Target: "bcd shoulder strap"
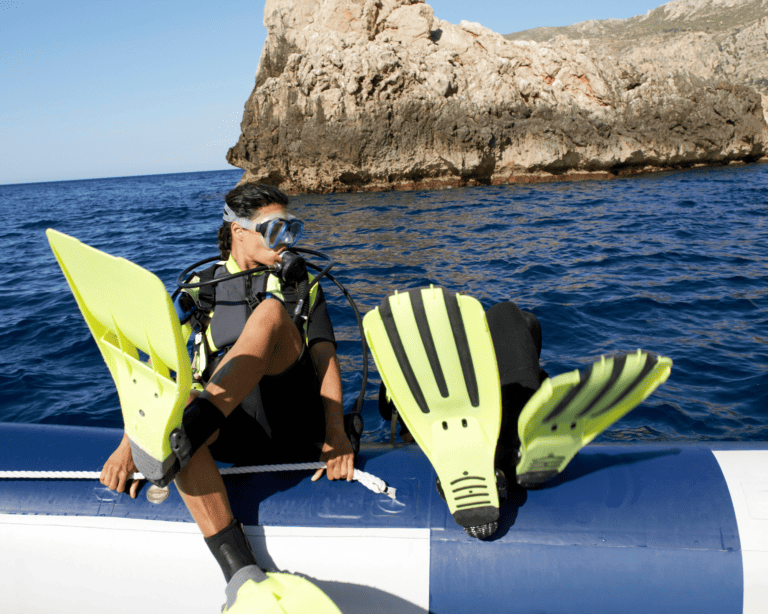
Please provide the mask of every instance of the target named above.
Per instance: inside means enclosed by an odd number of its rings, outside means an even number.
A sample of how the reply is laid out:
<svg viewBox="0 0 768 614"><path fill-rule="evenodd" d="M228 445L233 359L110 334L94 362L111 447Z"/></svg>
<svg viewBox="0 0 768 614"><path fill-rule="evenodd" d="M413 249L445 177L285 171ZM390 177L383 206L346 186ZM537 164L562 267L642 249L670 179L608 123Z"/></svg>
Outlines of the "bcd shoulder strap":
<svg viewBox="0 0 768 614"><path fill-rule="evenodd" d="M267 292L269 273L265 273L255 277L248 275L245 279L245 296L251 313L266 297L268 293Z"/></svg>
<svg viewBox="0 0 768 614"><path fill-rule="evenodd" d="M216 272L221 265L217 263L205 269L198 274L199 282L207 284L200 287L198 297L198 308L205 313L209 313L213 308L215 304L215 286L206 282L210 282L214 279Z"/></svg>

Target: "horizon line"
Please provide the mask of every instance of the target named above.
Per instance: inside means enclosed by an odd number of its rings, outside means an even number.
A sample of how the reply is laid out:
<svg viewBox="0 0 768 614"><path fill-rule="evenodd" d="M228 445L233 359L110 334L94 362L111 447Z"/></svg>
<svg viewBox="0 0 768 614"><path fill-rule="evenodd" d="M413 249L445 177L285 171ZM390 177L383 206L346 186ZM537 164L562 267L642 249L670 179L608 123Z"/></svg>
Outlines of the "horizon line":
<svg viewBox="0 0 768 614"><path fill-rule="evenodd" d="M62 179L34 181L23 181L7 183L0 183L0 187L9 186L35 185L49 183L58 183L84 181L97 181L107 179L137 178L144 177L151 177L165 175L176 175L202 173L207 173L237 171L245 172L238 167L231 167L233 168L208 170L188 171L180 171L161 173L149 173L134 175L119 175L73 179Z"/></svg>

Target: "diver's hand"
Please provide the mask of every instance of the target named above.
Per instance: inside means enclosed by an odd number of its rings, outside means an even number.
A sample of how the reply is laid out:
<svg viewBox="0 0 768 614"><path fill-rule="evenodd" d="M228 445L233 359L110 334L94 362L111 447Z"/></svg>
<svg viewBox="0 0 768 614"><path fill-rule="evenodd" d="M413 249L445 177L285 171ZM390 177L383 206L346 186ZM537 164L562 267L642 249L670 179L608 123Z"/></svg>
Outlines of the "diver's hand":
<svg viewBox="0 0 768 614"><path fill-rule="evenodd" d="M350 442L343 430L343 428L326 434L326 440L323 445L320 461L326 462L327 469L318 469L312 477L312 481L316 481L322 477L323 473L327 471L327 476L329 480L345 479L352 482L354 471L354 453Z"/></svg>
<svg viewBox="0 0 768 614"><path fill-rule="evenodd" d="M130 444L126 434L123 438L117 449L114 451L105 464L100 475L100 482L111 490L115 490L120 493L125 492L128 481L131 481L129 488L129 493L132 498L136 498L141 484L141 480L132 480L133 474L138 470L133 460Z"/></svg>

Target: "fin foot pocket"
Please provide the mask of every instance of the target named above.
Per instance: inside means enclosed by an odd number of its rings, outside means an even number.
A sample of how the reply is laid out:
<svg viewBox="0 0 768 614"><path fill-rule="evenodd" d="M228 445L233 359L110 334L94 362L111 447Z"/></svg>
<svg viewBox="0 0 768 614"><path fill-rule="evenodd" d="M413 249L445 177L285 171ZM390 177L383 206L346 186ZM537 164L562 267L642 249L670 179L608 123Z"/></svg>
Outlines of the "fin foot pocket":
<svg viewBox="0 0 768 614"><path fill-rule="evenodd" d="M508 495L508 481L503 471L497 468L495 471L497 491L500 503L506 502ZM439 495L446 502L446 497L438 476L435 481L436 488Z"/></svg>
<svg viewBox="0 0 768 614"><path fill-rule="evenodd" d="M221 611L225 614L305 614L310 612L314 614L341 614L340 610L322 590L308 580L292 574L282 573L266 573L266 579L262 579L264 574L256 565L240 569L232 578L226 588L227 602Z"/></svg>
<svg viewBox="0 0 768 614"><path fill-rule="evenodd" d="M524 488L534 490L542 487L544 484L558 475L560 471L554 470L549 471L530 471L517 476L517 483Z"/></svg>
<svg viewBox="0 0 768 614"><path fill-rule="evenodd" d="M516 470L518 484L527 488L537 488L563 471L579 450L646 399L670 375L672 360L639 350L634 353L600 359L584 372L574 371L545 380L523 409L518 420L518 432L521 444L520 457Z"/></svg>

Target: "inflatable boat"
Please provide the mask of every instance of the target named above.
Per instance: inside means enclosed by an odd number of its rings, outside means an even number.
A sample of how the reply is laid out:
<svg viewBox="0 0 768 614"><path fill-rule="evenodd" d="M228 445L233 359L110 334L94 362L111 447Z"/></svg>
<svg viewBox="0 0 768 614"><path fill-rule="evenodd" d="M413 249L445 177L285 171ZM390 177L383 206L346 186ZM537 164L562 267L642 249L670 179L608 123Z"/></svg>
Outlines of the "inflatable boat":
<svg viewBox="0 0 768 614"><path fill-rule="evenodd" d="M301 574L319 585L346 614L432 612L436 614L503 613L764 613L768 607L768 444L693 443L591 445L581 451L562 474L539 490L512 490L502 507L499 531L487 542L469 537L455 522L435 487L435 472L416 445L364 444L356 465L396 490L394 499L351 482L310 481L312 470L229 476L224 479L233 505L262 566ZM93 479L34 478L0 478L0 611L18 614L218 613L224 599L224 579L173 484L166 491L144 485L137 499L110 491ZM0 471L98 471L122 438L121 430L0 423Z"/></svg>

